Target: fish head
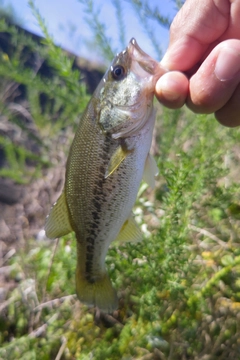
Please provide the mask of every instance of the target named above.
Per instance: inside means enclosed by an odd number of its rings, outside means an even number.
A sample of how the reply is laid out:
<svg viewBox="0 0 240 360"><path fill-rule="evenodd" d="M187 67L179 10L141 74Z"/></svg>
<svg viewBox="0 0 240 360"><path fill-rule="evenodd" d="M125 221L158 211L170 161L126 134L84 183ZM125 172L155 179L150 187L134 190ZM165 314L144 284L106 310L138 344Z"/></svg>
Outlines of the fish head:
<svg viewBox="0 0 240 360"><path fill-rule="evenodd" d="M103 132L112 134L112 138L127 137L135 133L144 126L152 111L153 100L155 84L159 77L166 72L157 61L153 59L141 49L134 38L130 40L126 49L117 55L108 69L96 91L96 95L99 100L99 111L98 122Z"/></svg>

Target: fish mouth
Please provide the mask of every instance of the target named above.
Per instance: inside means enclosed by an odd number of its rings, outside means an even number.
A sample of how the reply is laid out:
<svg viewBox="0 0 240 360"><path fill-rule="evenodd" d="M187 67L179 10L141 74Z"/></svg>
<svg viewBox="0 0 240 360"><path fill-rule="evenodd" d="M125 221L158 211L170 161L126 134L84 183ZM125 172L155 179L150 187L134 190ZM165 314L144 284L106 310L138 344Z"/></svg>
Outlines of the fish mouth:
<svg viewBox="0 0 240 360"><path fill-rule="evenodd" d="M131 68L134 67L134 69L130 69L136 74L141 77L145 77L151 75L153 76L153 82L156 83L157 79L167 72L167 69L163 68L157 61L153 59L141 49L137 42L135 38L132 38L129 43L127 47L127 50L132 60L132 64ZM136 62L140 67L140 69L136 69Z"/></svg>
<svg viewBox="0 0 240 360"><path fill-rule="evenodd" d="M152 100L155 86L158 79L167 72L157 61L153 59L140 48L135 38L132 38L127 47L122 53L123 55L127 52L130 59L130 67L129 71L137 78L137 82L142 83L141 95L139 94L136 102L124 105L115 104L116 110L119 118L127 117L128 119L125 125L121 124L122 125L113 129L112 138L116 139L122 137L128 137L133 135L143 127L147 120L151 115L153 111Z"/></svg>
<svg viewBox="0 0 240 360"><path fill-rule="evenodd" d="M126 103L112 102L110 98L108 101L115 109L114 118L121 119L115 127L111 127L111 136L115 139L127 137L134 135L143 127L153 112L153 106L152 101L154 94L154 89L157 81L161 76L167 72L157 61L153 59L141 49L136 40L132 37L126 49L121 52L114 60L114 63L126 64L127 72L130 77L134 78L134 82L137 84L135 93L131 93L131 101L128 100Z"/></svg>

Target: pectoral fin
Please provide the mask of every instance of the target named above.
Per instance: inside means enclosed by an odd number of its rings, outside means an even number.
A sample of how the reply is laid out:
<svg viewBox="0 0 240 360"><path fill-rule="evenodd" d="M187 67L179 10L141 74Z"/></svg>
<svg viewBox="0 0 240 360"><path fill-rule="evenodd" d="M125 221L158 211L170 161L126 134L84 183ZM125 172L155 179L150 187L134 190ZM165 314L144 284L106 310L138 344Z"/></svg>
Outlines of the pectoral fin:
<svg viewBox="0 0 240 360"><path fill-rule="evenodd" d="M109 177L120 165L126 157L130 152L129 150L120 145L113 154L109 162L107 170L105 174L105 178Z"/></svg>
<svg viewBox="0 0 240 360"><path fill-rule="evenodd" d="M68 214L68 210L66 202L65 192L63 191L61 195L57 201L53 206L51 209L49 214L46 220L45 227L46 236L51 239L52 238L53 239L67 234L73 230L70 224Z"/></svg>
<svg viewBox="0 0 240 360"><path fill-rule="evenodd" d="M125 222L122 227L115 241L116 241L120 243L132 241L133 242L140 242L143 238L143 237L142 233L133 217L133 215L131 215Z"/></svg>
<svg viewBox="0 0 240 360"><path fill-rule="evenodd" d="M152 188L156 187L155 186L155 176L157 176L159 172L159 170L155 160L151 154L148 154L145 164L145 166L143 176L143 180Z"/></svg>

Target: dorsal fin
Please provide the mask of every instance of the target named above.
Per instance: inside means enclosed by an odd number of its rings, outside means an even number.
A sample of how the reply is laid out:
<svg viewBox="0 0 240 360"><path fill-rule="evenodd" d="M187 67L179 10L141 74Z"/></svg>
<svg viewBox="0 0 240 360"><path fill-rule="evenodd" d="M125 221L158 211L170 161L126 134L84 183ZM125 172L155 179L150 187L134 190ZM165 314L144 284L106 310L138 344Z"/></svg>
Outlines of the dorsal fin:
<svg viewBox="0 0 240 360"><path fill-rule="evenodd" d="M65 192L63 191L59 198L56 202L52 207L48 216L46 219L45 228L46 235L48 238L53 239L67 234L73 230L70 224L69 217L69 213L66 202Z"/></svg>

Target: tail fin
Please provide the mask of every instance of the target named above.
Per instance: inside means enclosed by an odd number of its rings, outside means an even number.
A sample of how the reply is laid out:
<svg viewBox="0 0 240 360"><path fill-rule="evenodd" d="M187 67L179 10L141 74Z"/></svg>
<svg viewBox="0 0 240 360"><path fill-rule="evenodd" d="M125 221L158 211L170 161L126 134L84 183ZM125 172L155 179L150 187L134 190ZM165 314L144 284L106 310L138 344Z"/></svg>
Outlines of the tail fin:
<svg viewBox="0 0 240 360"><path fill-rule="evenodd" d="M91 306L96 306L101 310L108 313L112 312L118 308L118 300L117 296L116 291L113 287L111 282L106 272L94 280L90 282L86 277L82 275L77 267L76 276L76 285L77 295L80 301L85 304Z"/></svg>

